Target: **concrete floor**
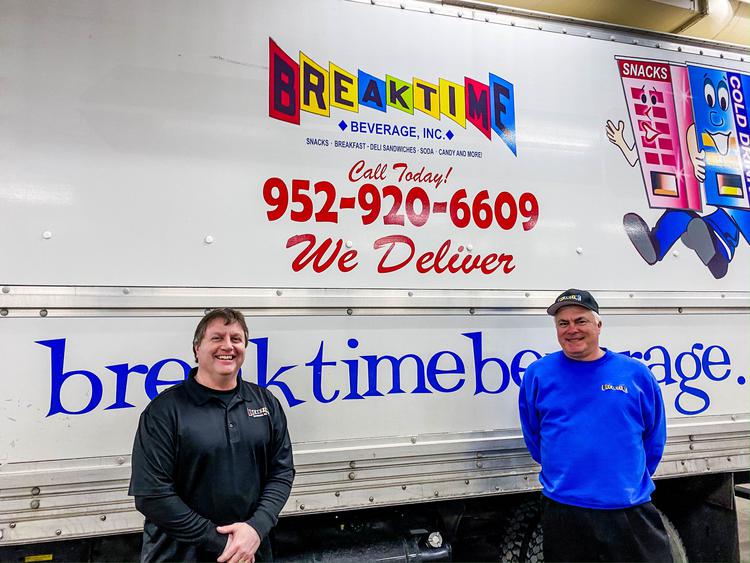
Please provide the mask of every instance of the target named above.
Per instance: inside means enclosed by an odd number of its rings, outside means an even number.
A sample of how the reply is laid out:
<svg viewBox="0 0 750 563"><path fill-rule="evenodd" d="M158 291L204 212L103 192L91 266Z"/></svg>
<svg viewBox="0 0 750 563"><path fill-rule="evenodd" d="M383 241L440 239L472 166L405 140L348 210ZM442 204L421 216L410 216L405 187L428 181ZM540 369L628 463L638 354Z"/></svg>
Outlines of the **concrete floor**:
<svg viewBox="0 0 750 563"><path fill-rule="evenodd" d="M739 529L740 551L740 561L743 563L750 563L750 500L737 497L735 497L737 502L738 525Z"/></svg>

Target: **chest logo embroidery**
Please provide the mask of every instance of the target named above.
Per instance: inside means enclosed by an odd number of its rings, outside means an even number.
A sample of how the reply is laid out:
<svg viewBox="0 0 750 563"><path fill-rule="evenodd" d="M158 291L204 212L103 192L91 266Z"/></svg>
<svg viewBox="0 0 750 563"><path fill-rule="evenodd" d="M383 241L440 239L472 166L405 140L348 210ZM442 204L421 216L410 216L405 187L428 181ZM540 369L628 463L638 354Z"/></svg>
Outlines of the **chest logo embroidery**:
<svg viewBox="0 0 750 563"><path fill-rule="evenodd" d="M270 415L269 409L265 406L257 409L247 408L247 413L249 417L261 417Z"/></svg>
<svg viewBox="0 0 750 563"><path fill-rule="evenodd" d="M617 385L615 386L611 384L604 384L600 387L602 391L620 391L627 394L628 393L628 389L626 385Z"/></svg>

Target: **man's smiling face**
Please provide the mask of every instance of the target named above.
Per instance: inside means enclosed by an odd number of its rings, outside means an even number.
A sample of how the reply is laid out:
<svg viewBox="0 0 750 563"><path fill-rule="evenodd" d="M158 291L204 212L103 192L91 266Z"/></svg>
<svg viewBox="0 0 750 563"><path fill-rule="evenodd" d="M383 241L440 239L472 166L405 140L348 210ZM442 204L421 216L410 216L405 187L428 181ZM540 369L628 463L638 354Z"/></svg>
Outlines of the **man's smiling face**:
<svg viewBox="0 0 750 563"><path fill-rule="evenodd" d="M224 319L218 318L209 323L202 339L195 349L199 372L210 381L218 383L227 379L235 379L244 361L246 344L244 331L239 323L225 324Z"/></svg>
<svg viewBox="0 0 750 563"><path fill-rule="evenodd" d="M571 305L560 308L555 315L555 322L558 341L565 355L572 359L583 361L589 361L597 359L601 354L599 343L599 337L601 330L601 324L595 317L593 312L587 308L576 305Z"/></svg>

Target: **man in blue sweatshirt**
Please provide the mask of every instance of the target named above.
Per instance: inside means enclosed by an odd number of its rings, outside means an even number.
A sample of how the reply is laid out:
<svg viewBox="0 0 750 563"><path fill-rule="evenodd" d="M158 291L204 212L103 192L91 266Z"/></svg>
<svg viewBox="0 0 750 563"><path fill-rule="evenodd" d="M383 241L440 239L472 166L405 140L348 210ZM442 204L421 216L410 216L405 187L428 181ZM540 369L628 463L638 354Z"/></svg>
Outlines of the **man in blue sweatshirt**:
<svg viewBox="0 0 750 563"><path fill-rule="evenodd" d="M562 350L548 355L531 364L524 375L519 397L519 412L524 439L533 459L541 464L540 481L543 488L542 524L544 537L544 556L546 561L635 561L672 562L669 543L662 520L649 499L654 487L652 477L663 454L666 438L664 406L657 382L645 365L624 355L599 347L602 323L597 302L589 292L570 288L561 294L546 311L554 317L558 341Z"/></svg>

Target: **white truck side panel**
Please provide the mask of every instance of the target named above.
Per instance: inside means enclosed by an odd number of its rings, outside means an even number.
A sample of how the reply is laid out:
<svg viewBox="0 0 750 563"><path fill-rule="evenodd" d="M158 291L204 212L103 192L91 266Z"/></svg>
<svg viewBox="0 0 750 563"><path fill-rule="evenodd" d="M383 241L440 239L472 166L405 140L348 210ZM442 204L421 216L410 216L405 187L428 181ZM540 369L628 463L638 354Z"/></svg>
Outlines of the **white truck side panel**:
<svg viewBox="0 0 750 563"><path fill-rule="evenodd" d="M652 228L665 210L650 206L644 186L646 165L630 165L605 134L606 121L622 122L628 145L635 139L616 57L719 68L746 77L750 67L736 52L647 40L640 36L543 25L510 17L416 2L403 2L406 9L346 1L293 2L93 2L35 3L0 0L0 257L0 546L136 530L142 522L126 494L131 444L139 413L153 394L185 376L194 326L206 307L236 306L247 312L252 332L243 376L270 387L287 411L298 473L286 515L533 490L537 471L520 438L516 409L518 382L534 356L557 350L552 323L543 310L560 290L573 286L593 290L604 310L603 345L642 358L661 382L669 419L669 443L658 475L665 477L750 468L750 384L750 256L745 232L738 234L724 275L718 276L677 236L663 259L650 266L637 252L623 227L623 215L637 213ZM316 108L312 90L296 125L273 116L273 101L286 98L271 69L285 58L318 76L329 76L326 111ZM490 83L506 92L494 107L504 124L487 135L458 112L469 88L480 97ZM345 109L356 79L400 94L382 111L360 103L357 113ZM444 88L440 108L398 108L411 86L411 105L426 88ZM323 251L317 272L303 258L306 234L341 247ZM467 273L447 268L454 253L453 265L485 265ZM695 216L703 217L720 208L704 203ZM284 193L288 200L278 218L272 215ZM729 156L740 150L737 130ZM284 55L273 59L271 39Z"/></svg>
<svg viewBox="0 0 750 563"><path fill-rule="evenodd" d="M220 2L215 4L128 2L42 4L4 1L0 31L8 43L2 53L4 125L0 131L3 160L0 194L8 220L0 225L6 269L3 282L16 285L72 285L242 287L557 289L569 286L576 272L583 272L589 289L709 291L719 287L693 252L678 243L664 261L651 268L636 253L621 227L624 213L641 213L651 226L662 212L648 208L639 166L631 168L605 136L606 120L630 122L615 57L643 57L678 63L695 62L749 73L750 65L734 60L571 36L449 16L339 1L316 2L314 10L299 2ZM516 156L493 131L489 140L472 124L389 107L387 113L363 106L356 113L329 106L327 116L303 111L298 126L269 117L269 38L295 61L304 53L326 71L337 66L356 77L359 70L381 78L393 76L411 85L413 77L437 85L442 78L463 88L465 76L486 84L490 72L513 85ZM468 205L486 188L492 205L500 192L508 191L518 206L525 192L538 200L539 221L531 230L522 229L522 215L505 231L494 220L489 228L455 227L447 212L434 211L435 204L448 203L459 189L466 189ZM291 196L293 178L333 184L337 222L291 221L290 211L302 211L303 203L292 203L282 218L269 221L262 192L265 181L276 176L284 181ZM380 190L395 184L405 198L415 185L423 188L430 202L427 210L414 203L421 227L401 216L404 225L383 223L395 200L383 195L377 222L364 226L359 198L350 210L341 198L358 197L367 178L355 179L381 164L382 176L371 181ZM512 256L510 273L418 273L415 266L421 253L434 252L448 239L451 254L461 246L482 257L493 252ZM302 234L349 243L358 266L342 273L333 265L318 273L293 271L290 264L305 244L286 248L289 238ZM741 242L721 289L746 291L750 270L746 240ZM376 239L395 235L412 239L416 255L399 270L378 274L377 263L398 264L409 255L403 242L385 259L386 246L374 249ZM415 137L352 133L353 122L415 128ZM424 128L452 131L453 139L425 139ZM325 196L311 191L315 212L323 211ZM412 147L416 154L383 150L388 145ZM335 141L363 143L362 148L335 147ZM442 175L442 183L424 181L426 173ZM466 151L466 156L438 154L440 150ZM358 173L350 173L361 159L367 166ZM310 145L308 139L326 141L328 146ZM421 181L406 178L423 169ZM405 215L406 201L397 206L397 214Z"/></svg>

